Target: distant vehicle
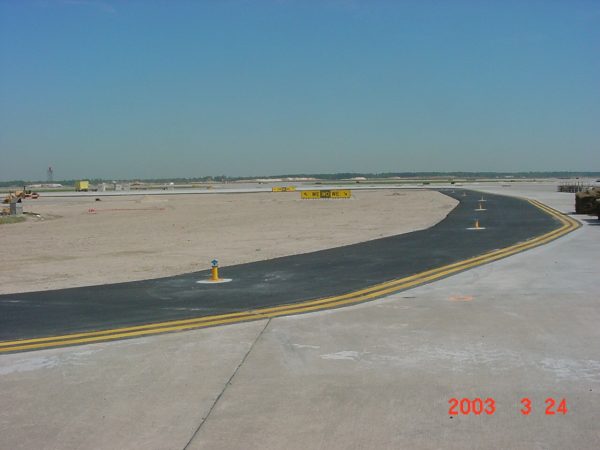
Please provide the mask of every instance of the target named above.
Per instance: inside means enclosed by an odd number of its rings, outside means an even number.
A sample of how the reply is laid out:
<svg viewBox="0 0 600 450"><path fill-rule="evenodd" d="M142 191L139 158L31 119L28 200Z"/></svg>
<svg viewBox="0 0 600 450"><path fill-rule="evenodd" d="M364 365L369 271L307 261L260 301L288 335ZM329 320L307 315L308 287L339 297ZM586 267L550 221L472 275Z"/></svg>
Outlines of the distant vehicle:
<svg viewBox="0 0 600 450"><path fill-rule="evenodd" d="M600 219L600 188L591 188L586 190L575 194L575 213L580 214L596 215Z"/></svg>
<svg viewBox="0 0 600 450"><path fill-rule="evenodd" d="M89 189L89 181L85 180L80 180L75 182L75 190L78 191L82 191L87 192Z"/></svg>

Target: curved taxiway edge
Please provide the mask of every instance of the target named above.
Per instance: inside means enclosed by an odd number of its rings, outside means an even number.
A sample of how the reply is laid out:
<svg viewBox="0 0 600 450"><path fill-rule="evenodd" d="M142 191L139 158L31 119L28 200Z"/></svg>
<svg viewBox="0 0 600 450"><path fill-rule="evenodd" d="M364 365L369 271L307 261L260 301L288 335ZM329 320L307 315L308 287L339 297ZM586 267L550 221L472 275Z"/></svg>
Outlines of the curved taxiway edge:
<svg viewBox="0 0 600 450"><path fill-rule="evenodd" d="M460 200L459 205L442 221L429 229L323 251L230 267L226 271L237 281L220 286L201 287L195 281L207 273L188 274L156 280L0 296L0 353L34 350L52 347L99 342L241 322L341 307L367 301L420 285L548 243L578 228L580 224L573 219L537 201L486 194L486 215L474 213L480 195L470 192L466 195L444 192ZM486 230L471 230L473 217L479 218Z"/></svg>

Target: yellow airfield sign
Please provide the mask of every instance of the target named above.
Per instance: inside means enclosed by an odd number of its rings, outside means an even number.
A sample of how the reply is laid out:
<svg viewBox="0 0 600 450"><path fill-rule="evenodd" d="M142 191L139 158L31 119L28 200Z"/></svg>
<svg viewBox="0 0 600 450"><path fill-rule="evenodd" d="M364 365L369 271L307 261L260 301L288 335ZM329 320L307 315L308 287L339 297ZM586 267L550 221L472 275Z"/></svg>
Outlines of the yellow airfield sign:
<svg viewBox="0 0 600 450"><path fill-rule="evenodd" d="M301 199L324 199L326 198L337 199L351 198L351 190L345 190L337 189L335 190L313 190L301 191Z"/></svg>
<svg viewBox="0 0 600 450"><path fill-rule="evenodd" d="M317 199L321 198L320 195L320 191L316 190L311 190L309 191L301 191L301 198L304 199Z"/></svg>
<svg viewBox="0 0 600 450"><path fill-rule="evenodd" d="M294 192L296 191L296 187L294 186L275 186L273 187L272 188L272 192Z"/></svg>
<svg viewBox="0 0 600 450"><path fill-rule="evenodd" d="M341 198L339 199L346 198L351 198L351 190L331 190L330 193L330 198Z"/></svg>

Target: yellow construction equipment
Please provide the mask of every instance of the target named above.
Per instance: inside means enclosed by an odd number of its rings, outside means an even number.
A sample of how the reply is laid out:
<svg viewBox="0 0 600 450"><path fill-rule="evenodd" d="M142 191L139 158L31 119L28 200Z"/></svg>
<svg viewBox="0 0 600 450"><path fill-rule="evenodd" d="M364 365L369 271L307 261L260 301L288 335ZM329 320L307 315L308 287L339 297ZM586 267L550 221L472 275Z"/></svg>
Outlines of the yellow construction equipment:
<svg viewBox="0 0 600 450"><path fill-rule="evenodd" d="M39 198L39 194L30 190L26 190L24 186L23 190L10 191L4 198L3 203L13 203L22 201L24 199L35 199Z"/></svg>

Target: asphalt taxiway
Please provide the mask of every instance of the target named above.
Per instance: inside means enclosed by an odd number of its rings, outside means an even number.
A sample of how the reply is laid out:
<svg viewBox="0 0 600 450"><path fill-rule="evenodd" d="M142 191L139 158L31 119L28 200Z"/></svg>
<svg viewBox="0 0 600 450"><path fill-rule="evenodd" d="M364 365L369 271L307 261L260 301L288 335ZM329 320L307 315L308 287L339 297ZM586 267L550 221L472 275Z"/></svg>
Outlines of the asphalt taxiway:
<svg viewBox="0 0 600 450"><path fill-rule="evenodd" d="M370 299L406 288L399 281L437 270L440 274L432 279L440 278L446 274L442 268L465 265L470 268L465 262L499 249L507 254L516 245L561 229L561 218L556 214L526 200L498 195L481 196L472 191L448 190L442 192L460 201L444 220L429 229L332 249L228 267L221 269L233 282L215 285L197 283L210 277L207 271L153 280L8 295L0 295L0 352L35 349L50 346L106 340L151 333L218 324L261 318L261 312L275 310L282 305L292 305L281 310L286 314L309 311L317 308L305 309L309 305L321 304L322 309L338 306L336 300L344 300L339 306L348 304L353 294L370 287L369 297L356 299L353 303ZM318 224L305 232L318 233ZM479 229L474 227L475 220L481 224ZM189 319L206 318L195 322Z"/></svg>

